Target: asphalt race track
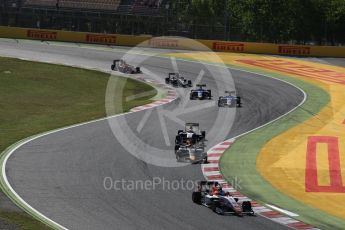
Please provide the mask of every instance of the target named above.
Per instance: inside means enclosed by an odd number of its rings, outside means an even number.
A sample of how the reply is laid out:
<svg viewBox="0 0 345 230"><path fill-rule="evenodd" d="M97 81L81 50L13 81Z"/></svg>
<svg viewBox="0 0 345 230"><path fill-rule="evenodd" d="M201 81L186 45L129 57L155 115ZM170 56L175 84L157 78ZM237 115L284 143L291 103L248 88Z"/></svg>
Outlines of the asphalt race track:
<svg viewBox="0 0 345 230"><path fill-rule="evenodd" d="M177 180L203 180L200 165L191 165L180 167L165 167L149 164L149 146L162 150L161 162L174 161L173 146L166 146L167 140L161 128L159 111L154 109L144 125L141 122L147 111L143 111L96 122L55 133L42 137L26 144L20 148L9 158L6 168L9 181L13 188L26 202L49 218L69 229L227 229L282 229L286 227L261 217L252 217L218 216L207 208L193 204L191 200L191 191L181 189L171 190L160 187L150 191L141 190L127 191L104 188L104 178L109 176L113 180L152 180L157 177L168 181ZM262 125L294 108L303 100L303 93L296 88L283 82L257 75L238 71L230 70L237 90L243 98L243 108L237 109L236 113L210 105L210 101L196 101L188 102L186 108L202 108L185 114L177 114L177 118L183 121L199 122L202 129L208 131L209 147L225 139L230 138ZM69 47L51 45L37 42L18 42L10 40L0 42L0 55L7 55L60 62L108 70L112 59L122 57L124 52L80 48L76 45ZM206 68L200 64L188 62L176 61L180 72L194 81L202 68L205 72L202 80L212 91L215 99L226 89L232 87L232 83L211 76L210 66ZM143 154L141 160L131 154L115 137L109 125L117 122L131 130L145 145L135 154ZM141 65L162 78L174 69L170 59L149 58ZM176 133L181 126L165 117L166 131L172 144ZM178 111L184 102L181 97L172 103L162 107L163 112ZM179 90L179 94L187 93L187 90ZM219 122L213 122L218 114ZM126 130L115 130L123 134ZM141 131L137 132L138 126L142 126ZM230 128L233 118L235 124ZM129 140L127 144L134 143Z"/></svg>

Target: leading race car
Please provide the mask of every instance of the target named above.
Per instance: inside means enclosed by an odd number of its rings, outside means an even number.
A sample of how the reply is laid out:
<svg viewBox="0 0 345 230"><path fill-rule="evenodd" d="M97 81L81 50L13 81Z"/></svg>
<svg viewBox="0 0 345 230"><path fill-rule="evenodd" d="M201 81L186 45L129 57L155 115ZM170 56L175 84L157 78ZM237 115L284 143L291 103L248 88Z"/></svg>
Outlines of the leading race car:
<svg viewBox="0 0 345 230"><path fill-rule="evenodd" d="M175 152L176 158L178 162L182 162L195 164L198 163L207 163L207 154L205 150L206 132L204 131L200 131L198 123L186 123L185 130L179 130L177 135L175 139Z"/></svg>
<svg viewBox="0 0 345 230"><path fill-rule="evenodd" d="M255 215L250 201L245 201L239 202L238 198L235 198L228 193L229 192L225 193L220 185L217 181L199 181L198 184L197 190L193 192L192 197L193 202L204 206L209 208L219 215L225 215L230 214L239 216L248 215Z"/></svg>
<svg viewBox="0 0 345 230"><path fill-rule="evenodd" d="M237 96L235 91L224 91L229 95L224 96L220 96L218 100L218 106L221 107L241 107L242 103L241 101L241 97Z"/></svg>
<svg viewBox="0 0 345 230"><path fill-rule="evenodd" d="M140 67L135 67L126 63L125 60L121 59L116 59L118 60L113 60L113 64L111 65L111 69L115 71L118 71L122 73L130 74L134 74L141 73Z"/></svg>
<svg viewBox="0 0 345 230"><path fill-rule="evenodd" d="M199 88L191 90L190 95L190 100L198 100L196 99L202 100L206 99L211 100L212 98L211 90L206 89L202 88L207 86L204 84L198 84L197 87L199 87Z"/></svg>
<svg viewBox="0 0 345 230"><path fill-rule="evenodd" d="M175 87L184 87L182 88L192 87L192 83L191 80L188 80L186 79L178 73L169 73L167 78L165 78L165 80L166 84L170 84Z"/></svg>

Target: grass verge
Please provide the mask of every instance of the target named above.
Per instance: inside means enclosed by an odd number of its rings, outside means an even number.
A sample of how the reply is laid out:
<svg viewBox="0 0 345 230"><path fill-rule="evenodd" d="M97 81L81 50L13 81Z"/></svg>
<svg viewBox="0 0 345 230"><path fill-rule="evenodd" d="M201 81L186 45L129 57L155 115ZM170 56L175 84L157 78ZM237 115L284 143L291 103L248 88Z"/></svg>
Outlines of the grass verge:
<svg viewBox="0 0 345 230"><path fill-rule="evenodd" d="M0 57L0 152L2 152L9 146L29 136L55 129L71 125L104 117L106 116L105 105L105 94L106 88L109 78L109 74L93 71L57 65L38 63L9 58L4 58ZM151 98L155 96L157 92L152 86L130 79L118 77L117 81L124 85L122 97L123 109L124 112L129 111L131 108L151 102ZM48 227L21 210L15 211L15 208L2 207L0 203L0 219L4 220L9 223L13 224L22 229L49 229ZM129 101L125 100L130 96L140 94L146 92L150 92L143 97ZM2 193L1 199L7 199Z"/></svg>

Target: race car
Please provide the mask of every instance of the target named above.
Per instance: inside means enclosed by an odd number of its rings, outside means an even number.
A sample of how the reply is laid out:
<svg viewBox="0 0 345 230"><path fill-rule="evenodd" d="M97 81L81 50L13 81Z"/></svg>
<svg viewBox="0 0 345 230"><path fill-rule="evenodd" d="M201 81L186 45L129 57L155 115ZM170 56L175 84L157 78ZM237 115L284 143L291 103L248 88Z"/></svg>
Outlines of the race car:
<svg viewBox="0 0 345 230"><path fill-rule="evenodd" d="M211 90L203 89L205 88L202 88L207 86L204 84L198 84L197 87L199 87L199 88L191 90L190 95L190 100L198 100L196 99L202 100L206 99L210 100L212 99Z"/></svg>
<svg viewBox="0 0 345 230"><path fill-rule="evenodd" d="M200 163L207 163L207 154L205 150L206 132L204 131L200 131L198 123L185 123L185 130L178 130L178 134L176 135L175 142L175 155L178 162L182 162L195 164Z"/></svg>
<svg viewBox="0 0 345 230"><path fill-rule="evenodd" d="M239 202L238 198L235 198L228 192L225 193L220 185L217 181L200 181L198 183L197 190L193 192L192 197L192 201L197 204L202 205L209 208L216 213L220 215L230 215L228 214L240 216L247 215L255 215L250 201L245 201Z"/></svg>
<svg viewBox="0 0 345 230"><path fill-rule="evenodd" d="M130 74L134 74L141 73L140 67L135 67L126 63L123 59L116 59L118 60L113 60L113 64L111 65L111 69L115 71L118 71L122 73Z"/></svg>
<svg viewBox="0 0 345 230"><path fill-rule="evenodd" d="M192 83L191 80L188 80L186 79L178 73L169 73L167 78L165 78L165 80L166 84L170 84L175 87L184 87L182 88L192 87Z"/></svg>
<svg viewBox="0 0 345 230"><path fill-rule="evenodd" d="M242 103L241 101L241 97L237 96L235 91L226 91L224 92L229 95L224 96L220 96L218 100L218 106L221 107L241 107Z"/></svg>

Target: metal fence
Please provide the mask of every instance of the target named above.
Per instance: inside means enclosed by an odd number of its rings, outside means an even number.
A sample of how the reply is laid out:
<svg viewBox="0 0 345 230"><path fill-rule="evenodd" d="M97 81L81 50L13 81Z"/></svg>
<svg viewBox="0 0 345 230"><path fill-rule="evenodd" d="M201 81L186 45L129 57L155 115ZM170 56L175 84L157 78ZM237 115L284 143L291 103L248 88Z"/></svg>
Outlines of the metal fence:
<svg viewBox="0 0 345 230"><path fill-rule="evenodd" d="M205 24L180 22L183 21L176 17L176 13L168 9L163 8L154 14L135 14L128 12L99 11L68 9L44 8L22 7L21 1L14 0L10 1L0 0L0 25L30 28L52 29L87 32L108 33L115 33L135 35L146 34L156 36L179 36L198 39L211 39L240 41L263 42L272 42L272 41L266 40L263 36L253 37L243 33L240 27L235 24L229 23L211 25L208 23ZM322 42L306 41L273 41L274 42L281 43L324 44L333 44L327 41L327 34Z"/></svg>

